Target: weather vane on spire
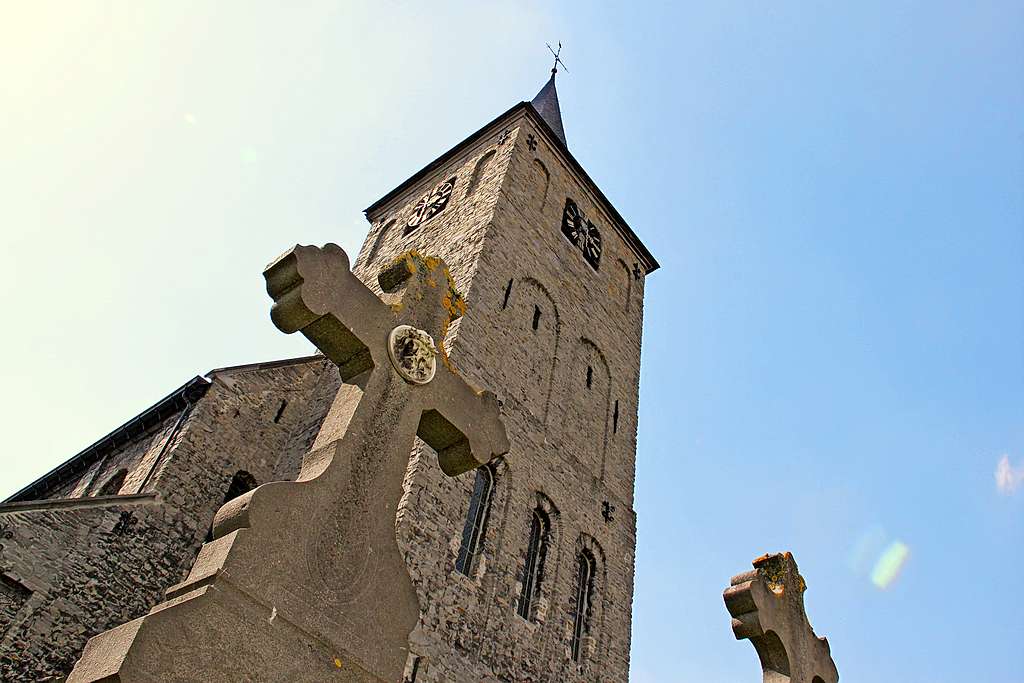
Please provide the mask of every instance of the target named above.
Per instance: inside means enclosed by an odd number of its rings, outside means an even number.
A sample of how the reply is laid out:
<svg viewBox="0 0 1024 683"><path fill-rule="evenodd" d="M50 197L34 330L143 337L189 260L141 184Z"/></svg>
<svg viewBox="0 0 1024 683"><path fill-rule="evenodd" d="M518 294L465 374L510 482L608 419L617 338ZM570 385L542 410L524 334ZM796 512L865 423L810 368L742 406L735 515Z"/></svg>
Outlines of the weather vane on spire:
<svg viewBox="0 0 1024 683"><path fill-rule="evenodd" d="M550 46L550 44L546 44L549 50L554 56L554 64L551 73L556 75L559 63L567 73L568 70L565 64L560 58L560 53L562 49L562 45L559 40L557 51Z"/></svg>

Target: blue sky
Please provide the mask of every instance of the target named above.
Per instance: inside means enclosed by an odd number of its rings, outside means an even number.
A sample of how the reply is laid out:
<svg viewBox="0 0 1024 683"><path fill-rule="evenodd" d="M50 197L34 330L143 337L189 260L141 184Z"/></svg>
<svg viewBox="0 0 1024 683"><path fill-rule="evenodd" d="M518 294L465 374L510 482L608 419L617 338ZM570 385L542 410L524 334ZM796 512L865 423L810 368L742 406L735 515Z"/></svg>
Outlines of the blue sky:
<svg viewBox="0 0 1024 683"><path fill-rule="evenodd" d="M0 494L11 493L194 375L213 367L306 353L309 345L271 327L260 272L265 263L294 242L358 246L366 229L361 209L494 115L539 90L550 68L544 42L563 41L568 69L558 83L569 146L663 264L648 280L636 507L640 520L631 681L725 683L760 680L753 648L733 640L720 591L762 551L792 550L809 585L806 601L815 629L828 636L844 682L1024 682L1019 574L1024 550L1024 5L987 2L531 4L302 3L300 10L269 3L37 3L4 4L0 17L0 247L6 255L3 420L6 448ZM870 579L879 556L903 547L909 552L900 572L881 587Z"/></svg>

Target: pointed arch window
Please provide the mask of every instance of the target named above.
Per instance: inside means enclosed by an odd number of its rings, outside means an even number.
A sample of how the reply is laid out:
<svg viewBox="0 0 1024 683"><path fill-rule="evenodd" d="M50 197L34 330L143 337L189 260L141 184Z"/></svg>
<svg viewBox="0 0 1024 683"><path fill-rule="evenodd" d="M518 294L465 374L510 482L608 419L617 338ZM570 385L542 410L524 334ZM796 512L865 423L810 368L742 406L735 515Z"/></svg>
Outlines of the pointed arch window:
<svg viewBox="0 0 1024 683"><path fill-rule="evenodd" d="M545 512L538 507L532 514L530 536L528 545L521 592L517 607L517 613L526 620L530 620L534 612L533 608L540 591L540 586L543 575L543 566L549 540L550 520Z"/></svg>
<svg viewBox="0 0 1024 683"><path fill-rule="evenodd" d="M586 551L582 551L578 558L577 578L574 625L571 647L572 660L578 663L582 660L582 644L583 638L589 630L589 622L596 564L592 555Z"/></svg>
<svg viewBox="0 0 1024 683"><path fill-rule="evenodd" d="M463 531L461 543L456 563L456 570L469 577L472 573L474 564L481 551L494 492L495 476L493 468L488 464L478 468Z"/></svg>

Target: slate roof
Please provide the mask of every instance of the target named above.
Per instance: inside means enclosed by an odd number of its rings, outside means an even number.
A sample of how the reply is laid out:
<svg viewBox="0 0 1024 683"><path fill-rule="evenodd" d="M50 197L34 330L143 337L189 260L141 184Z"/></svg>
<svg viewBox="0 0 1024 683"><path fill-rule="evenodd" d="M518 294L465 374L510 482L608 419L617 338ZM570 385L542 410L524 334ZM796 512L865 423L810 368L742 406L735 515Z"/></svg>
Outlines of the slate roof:
<svg viewBox="0 0 1024 683"><path fill-rule="evenodd" d="M2 502L7 503L37 500L54 488L69 480L80 476L95 463L106 457L109 453L158 427L169 417L182 411L202 397L210 385L210 381L204 377L196 376L155 404L35 481L15 493Z"/></svg>
<svg viewBox="0 0 1024 683"><path fill-rule="evenodd" d="M555 136L567 147L555 82L556 71L553 69L548 81L533 99L531 103L536 110L551 129Z"/></svg>

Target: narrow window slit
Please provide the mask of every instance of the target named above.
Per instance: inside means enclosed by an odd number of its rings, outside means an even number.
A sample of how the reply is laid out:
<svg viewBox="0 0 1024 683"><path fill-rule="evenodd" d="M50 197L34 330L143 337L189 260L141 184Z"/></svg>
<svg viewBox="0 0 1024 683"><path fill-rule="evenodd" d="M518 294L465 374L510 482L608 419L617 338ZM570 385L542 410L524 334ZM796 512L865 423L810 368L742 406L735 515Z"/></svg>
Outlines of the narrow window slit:
<svg viewBox="0 0 1024 683"><path fill-rule="evenodd" d="M588 366L586 376L586 385L588 389L592 388L593 380L593 370L592 366Z"/></svg>
<svg viewBox="0 0 1024 683"><path fill-rule="evenodd" d="M532 328L535 332L539 327L539 323L541 315L541 311L539 307L535 305L533 317L532 322Z"/></svg>
<svg viewBox="0 0 1024 683"><path fill-rule="evenodd" d="M617 429L619 420L619 402L617 399L614 404L613 417L613 433L617 433Z"/></svg>
<svg viewBox="0 0 1024 683"><path fill-rule="evenodd" d="M504 295L502 306L501 305L502 310L507 308L508 303L512 289L513 283L513 279L509 279Z"/></svg>
<svg viewBox="0 0 1024 683"><path fill-rule="evenodd" d="M284 412L287 405L287 400L282 399L279 407L273 420L274 423L279 423L282 417Z"/></svg>

